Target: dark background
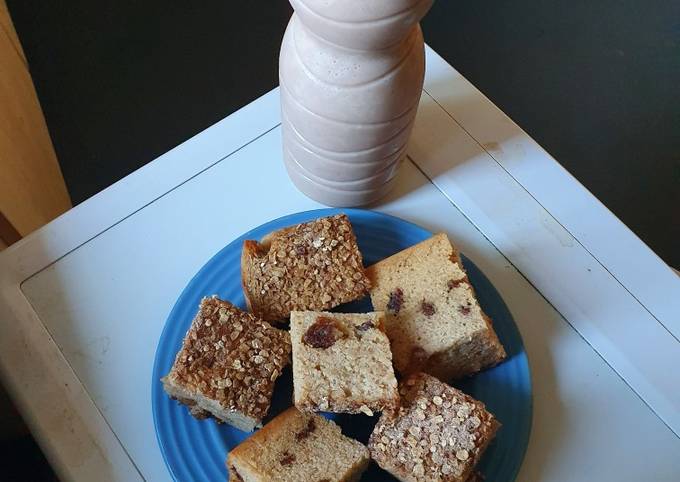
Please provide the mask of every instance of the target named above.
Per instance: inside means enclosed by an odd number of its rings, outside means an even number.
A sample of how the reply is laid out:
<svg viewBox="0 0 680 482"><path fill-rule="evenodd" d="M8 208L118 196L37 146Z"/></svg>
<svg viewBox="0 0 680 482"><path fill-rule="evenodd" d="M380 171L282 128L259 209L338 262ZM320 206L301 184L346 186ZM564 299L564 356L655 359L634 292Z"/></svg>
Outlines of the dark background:
<svg viewBox="0 0 680 482"><path fill-rule="evenodd" d="M438 0L422 24L427 42L510 116L670 264L680 268L680 254L676 248L680 236L680 0L611 0L566 2L557 0L473 1ZM10 11L22 42L62 170L74 203L80 202L276 86L278 47L291 10L284 0L173 2L154 0L134 1L46 1L8 0Z"/></svg>

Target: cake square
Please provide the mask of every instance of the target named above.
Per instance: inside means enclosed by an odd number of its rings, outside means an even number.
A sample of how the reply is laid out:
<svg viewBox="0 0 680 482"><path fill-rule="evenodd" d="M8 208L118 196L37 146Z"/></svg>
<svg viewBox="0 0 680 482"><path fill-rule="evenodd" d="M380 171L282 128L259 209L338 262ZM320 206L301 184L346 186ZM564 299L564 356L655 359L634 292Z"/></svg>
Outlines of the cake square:
<svg viewBox="0 0 680 482"><path fill-rule="evenodd" d="M343 435L340 428L333 422L315 414L301 413L294 406L267 423L264 427L231 451L228 457L227 464L230 480L245 482L358 482L370 461L368 450L364 445Z"/></svg>
<svg viewBox="0 0 680 482"><path fill-rule="evenodd" d="M375 462L403 482L432 482L436 481L461 482L468 480L478 480L472 471L500 426L494 417L485 409L484 404L429 375L416 372L400 382L401 406L397 415L391 418L382 415L369 438L369 449Z"/></svg>
<svg viewBox="0 0 680 482"><path fill-rule="evenodd" d="M269 410L275 382L285 366L289 363L291 350L289 333L275 328L257 317L215 297L202 299L197 313L184 339L183 344L168 375L162 378L164 389L172 397L188 406L192 414L200 419L210 415L246 432L262 425L262 420Z"/></svg>
<svg viewBox="0 0 680 482"><path fill-rule="evenodd" d="M294 404L301 410L372 414L376 411L393 410L397 407L399 398L388 337L384 334L384 313L380 312L356 314L317 312L291 312L290 330L293 355Z"/></svg>
<svg viewBox="0 0 680 482"><path fill-rule="evenodd" d="M300 224L270 233L259 242L251 240L244 241L241 264L243 290L250 310L265 320L272 321L287 319L293 310L328 310L338 305L358 299L368 294L369 283L364 273L362 259L350 221L346 215L341 214Z"/></svg>
<svg viewBox="0 0 680 482"><path fill-rule="evenodd" d="M374 309L386 311L386 331L391 343L395 366L402 374L423 370L445 381L469 375L496 364L503 360L506 354L493 329L491 321L481 309L462 264L458 251L452 246L446 234L441 233L366 268L366 273L372 285L371 296Z"/></svg>

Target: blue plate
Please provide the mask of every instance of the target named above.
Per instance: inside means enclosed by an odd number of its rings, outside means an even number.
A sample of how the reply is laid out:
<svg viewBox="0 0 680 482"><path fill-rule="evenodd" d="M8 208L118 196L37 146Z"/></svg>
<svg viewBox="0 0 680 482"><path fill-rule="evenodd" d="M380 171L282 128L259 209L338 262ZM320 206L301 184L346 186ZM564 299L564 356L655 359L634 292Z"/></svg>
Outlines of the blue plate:
<svg viewBox="0 0 680 482"><path fill-rule="evenodd" d="M245 234L225 247L206 263L185 288L168 317L156 351L152 382L152 409L157 437L163 456L173 478L178 481L223 481L227 479L225 461L228 451L250 435L227 425L219 425L211 420L197 420L190 416L188 410L169 398L164 392L159 379L169 371L202 296L215 294L241 307L245 306L240 280L240 258L243 239L259 239L269 232L283 227L342 212L350 217L366 265L372 264L431 236L427 230L397 218L370 211L351 209L323 209L290 215L269 222ZM497 333L508 354L508 359L500 365L461 382L457 386L474 397L483 401L503 424L480 464L480 469L488 482L509 482L514 480L522 462L528 441L532 417L531 381L527 358L519 332L503 300L484 274L468 258L462 258L483 310L492 318ZM339 424L345 434L366 443L376 418L368 424L366 416L327 415ZM292 393L292 376L289 368L278 380L270 413L265 422L291 405ZM372 463L362 480L379 482L396 480ZM365 300L342 307L343 311L370 311L370 301Z"/></svg>

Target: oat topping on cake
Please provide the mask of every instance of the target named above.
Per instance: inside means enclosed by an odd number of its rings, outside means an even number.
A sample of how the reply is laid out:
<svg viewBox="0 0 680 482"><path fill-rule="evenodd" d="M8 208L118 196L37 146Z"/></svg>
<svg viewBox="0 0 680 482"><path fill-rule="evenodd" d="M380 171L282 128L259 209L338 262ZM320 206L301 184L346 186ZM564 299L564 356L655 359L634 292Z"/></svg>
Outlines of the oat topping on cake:
<svg viewBox="0 0 680 482"><path fill-rule="evenodd" d="M291 348L289 334L275 328L253 315L242 311L228 302L213 297L203 299L170 372L163 380L166 390L172 396L192 406L192 413L199 407L198 415L205 415L207 411L220 420L233 423L232 417L239 417L259 424L269 408L275 381L289 361Z"/></svg>
<svg viewBox="0 0 680 482"><path fill-rule="evenodd" d="M419 373L412 375L400 383L401 407L395 419L382 416L370 437L369 446L373 459L383 468L402 480L411 482L440 481L462 482L466 480L499 427L498 421L484 408L482 403L426 374Z"/></svg>
<svg viewBox="0 0 680 482"><path fill-rule="evenodd" d="M249 240L244 242L242 258L242 281L245 295L251 311L266 320L284 320L295 310L326 310L341 304L361 298L367 294L370 284L364 273L362 259L352 227L347 216L343 214L319 219L273 232L260 242Z"/></svg>

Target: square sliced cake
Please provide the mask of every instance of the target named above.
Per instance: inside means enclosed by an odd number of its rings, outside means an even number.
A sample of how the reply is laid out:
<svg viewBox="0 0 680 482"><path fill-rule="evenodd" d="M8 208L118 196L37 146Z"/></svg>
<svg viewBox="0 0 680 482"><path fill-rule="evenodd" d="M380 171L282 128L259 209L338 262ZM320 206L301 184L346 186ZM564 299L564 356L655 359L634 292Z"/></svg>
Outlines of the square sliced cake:
<svg viewBox="0 0 680 482"><path fill-rule="evenodd" d="M350 221L346 215L342 214L300 224L273 232L259 242L251 240L244 241L241 264L243 290L250 310L267 321L285 320L294 310L326 310L362 297L368 293L369 283L364 273L362 259Z"/></svg>
<svg viewBox="0 0 680 482"><path fill-rule="evenodd" d="M334 423L319 415L303 413L292 407L276 417L257 432L230 452L227 462L230 480L244 482L358 482L370 461L368 450L364 445L343 435L340 428Z"/></svg>
<svg viewBox="0 0 680 482"><path fill-rule="evenodd" d="M482 403L429 375L416 372L400 382L401 406L396 417L381 417L370 436L369 447L372 458L383 468L403 482L432 482L436 481L459 482L478 480L472 471L500 426L494 417L487 411Z"/></svg>
<svg viewBox="0 0 680 482"><path fill-rule="evenodd" d="M493 329L491 321L481 309L457 252L445 234L441 233L368 267L366 272L372 285L371 296L374 309L387 311L386 330L390 340L396 369L404 374L416 371L424 371L445 380L462 377L499 363L506 357L505 352Z"/></svg>
<svg viewBox="0 0 680 482"><path fill-rule="evenodd" d="M380 312L357 314L318 312L296 312L291 313L290 331L293 354L294 401L299 410L373 414L374 411L393 410L398 406L397 384L392 363L392 358L388 339L384 332L384 313Z"/></svg>
<svg viewBox="0 0 680 482"><path fill-rule="evenodd" d="M169 374L162 379L165 391L172 397L188 406L192 415L201 418L211 415L218 420L245 431L250 431L262 424L262 419L268 412L276 379L290 360L290 338L287 332L274 328L257 317L215 297L203 298Z"/></svg>

